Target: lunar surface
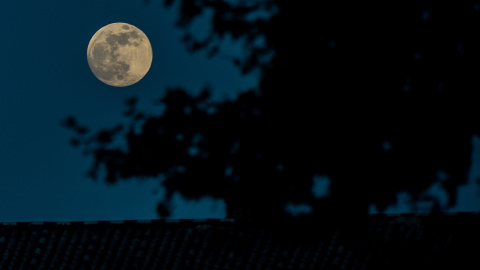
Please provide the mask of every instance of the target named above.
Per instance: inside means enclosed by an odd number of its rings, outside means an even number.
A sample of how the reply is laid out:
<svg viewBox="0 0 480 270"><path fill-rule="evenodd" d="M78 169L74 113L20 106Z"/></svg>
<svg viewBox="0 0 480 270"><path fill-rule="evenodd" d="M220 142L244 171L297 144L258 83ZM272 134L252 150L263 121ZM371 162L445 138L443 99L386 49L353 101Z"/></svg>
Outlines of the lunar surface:
<svg viewBox="0 0 480 270"><path fill-rule="evenodd" d="M150 68L152 60L152 50L150 42L147 37L141 30L134 26L126 23L112 23L101 28L94 34L89 43L87 51L87 57L89 66L95 76L101 81L111 86L122 87L134 84L141 80L147 73Z"/></svg>

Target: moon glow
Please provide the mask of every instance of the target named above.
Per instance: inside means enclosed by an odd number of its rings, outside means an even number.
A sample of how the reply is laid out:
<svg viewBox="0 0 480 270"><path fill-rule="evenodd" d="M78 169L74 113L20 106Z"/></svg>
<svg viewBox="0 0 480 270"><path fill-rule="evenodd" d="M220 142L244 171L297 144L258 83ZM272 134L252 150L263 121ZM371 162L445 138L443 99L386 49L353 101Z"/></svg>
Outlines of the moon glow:
<svg viewBox="0 0 480 270"><path fill-rule="evenodd" d="M126 23L113 23L103 27L96 32L91 39L88 45L87 52L87 58L89 66L95 76L101 81L109 85L117 87L125 87L136 83L144 77L150 68L152 60L152 48L150 42L145 34L141 30L134 26Z"/></svg>

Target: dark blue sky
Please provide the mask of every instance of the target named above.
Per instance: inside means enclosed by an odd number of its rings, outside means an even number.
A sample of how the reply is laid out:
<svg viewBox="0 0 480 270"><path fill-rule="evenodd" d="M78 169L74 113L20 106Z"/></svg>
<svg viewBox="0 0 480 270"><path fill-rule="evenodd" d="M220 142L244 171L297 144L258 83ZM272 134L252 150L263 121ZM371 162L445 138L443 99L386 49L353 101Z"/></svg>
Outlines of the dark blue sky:
<svg viewBox="0 0 480 270"><path fill-rule="evenodd" d="M138 219L156 218L155 205L162 193L156 181L128 181L111 186L88 179L84 174L91 161L68 143L72 133L59 125L60 121L68 115L73 115L82 123L91 127L105 127L113 125L121 120L125 99L132 96L139 96L140 108L153 108L153 101L162 96L167 87L180 86L191 91L198 91L207 84L211 84L217 97L233 97L241 90L254 85L256 79L242 77L232 64L222 59L209 60L202 54L190 55L180 41L181 31L173 27L178 13L173 9L166 10L156 1L146 5L142 0L39 1L28 0L24 1L0 1L0 18L3 28L0 49L3 53L0 63L0 127L0 221L57 220ZM150 71L139 83L125 88L118 88L105 85L94 77L87 64L86 53L89 40L98 29L112 22L127 22L140 28L149 38L153 48L154 57ZM215 207L211 204L179 203L173 218L224 217L223 204ZM239 50L229 45L225 53L235 53ZM154 189L159 191L155 196Z"/></svg>
<svg viewBox="0 0 480 270"><path fill-rule="evenodd" d="M162 96L167 87L179 86L193 92L199 91L204 85L211 85L217 98L227 97L232 99L239 92L255 85L256 79L252 76L244 78L230 62L216 58L209 60L201 53L192 55L188 53L180 41L181 31L173 27L178 13L173 9L165 10L159 1L152 1L148 5L141 0L124 0L44 1L0 1L0 23L2 30L0 49L3 53L0 63L0 221L23 221L40 220L44 221L121 219L145 219L156 218L155 205L162 193L157 181L127 181L111 186L85 178L84 174L91 161L68 143L72 133L59 125L60 121L68 115L73 115L83 124L92 127L103 127L112 126L121 120L125 99L132 96L139 97L140 107L148 110L159 111L157 107L152 106L153 101ZM148 36L153 48L153 61L149 73L138 83L126 88L118 88L105 85L94 77L87 64L86 51L89 40L98 29L113 22L125 22L137 26ZM179 200L171 218L224 218L224 205L206 200L202 203L186 203ZM458 211L480 211L480 201L473 196L479 191L473 184L474 177L479 175L478 170L473 170L471 180L472 184L462 190ZM232 55L239 53L239 47L228 43L223 49L223 54ZM196 24L199 33L207 29L207 24ZM480 161L477 150L474 161ZM403 211L401 207L390 211Z"/></svg>

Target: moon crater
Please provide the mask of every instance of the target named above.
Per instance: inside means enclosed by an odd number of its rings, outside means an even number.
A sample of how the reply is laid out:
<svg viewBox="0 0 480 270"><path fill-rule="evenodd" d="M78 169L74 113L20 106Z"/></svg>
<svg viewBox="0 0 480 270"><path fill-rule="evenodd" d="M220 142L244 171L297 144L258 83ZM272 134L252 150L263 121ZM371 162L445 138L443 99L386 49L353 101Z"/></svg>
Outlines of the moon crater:
<svg viewBox="0 0 480 270"><path fill-rule="evenodd" d="M108 85L120 87L131 85L141 80L146 74L151 66L152 58L152 51L150 42L144 33L139 29L132 25L124 23L114 23L106 26L97 31L91 39L87 51L87 57L90 68L95 76L100 80Z"/></svg>

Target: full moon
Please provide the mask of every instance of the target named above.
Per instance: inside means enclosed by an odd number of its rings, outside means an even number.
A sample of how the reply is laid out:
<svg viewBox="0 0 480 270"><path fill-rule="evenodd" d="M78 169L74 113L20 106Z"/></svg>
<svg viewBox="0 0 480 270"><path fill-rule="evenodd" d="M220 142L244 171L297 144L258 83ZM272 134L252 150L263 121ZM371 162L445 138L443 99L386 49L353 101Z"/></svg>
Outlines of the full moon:
<svg viewBox="0 0 480 270"><path fill-rule="evenodd" d="M144 77L150 68L152 60L152 48L150 42L145 34L141 30L134 26L126 23L113 23L103 27L96 32L91 39L88 45L87 52L87 58L89 66L93 73L98 79L106 84L117 87L125 87L136 83Z"/></svg>

